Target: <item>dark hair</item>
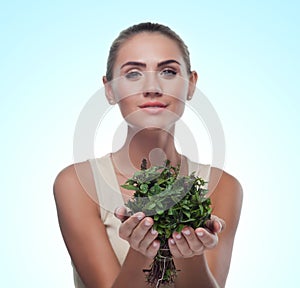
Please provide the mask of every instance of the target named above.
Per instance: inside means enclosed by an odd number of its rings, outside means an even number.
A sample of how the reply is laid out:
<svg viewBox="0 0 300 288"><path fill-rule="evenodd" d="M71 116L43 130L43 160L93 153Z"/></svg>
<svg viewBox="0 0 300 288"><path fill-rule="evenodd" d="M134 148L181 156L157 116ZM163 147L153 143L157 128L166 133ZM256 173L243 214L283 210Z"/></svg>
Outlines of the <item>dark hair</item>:
<svg viewBox="0 0 300 288"><path fill-rule="evenodd" d="M115 39L111 46L108 57L107 64L106 77L108 81L111 81L113 77L113 67L119 50L122 44L134 36L140 33L146 32L151 33L159 33L175 41L178 45L183 55L183 58L186 64L188 73L191 71L190 58L188 48L182 39L172 30L168 27L164 25L156 23L146 22L144 23L136 24L120 32L119 36Z"/></svg>

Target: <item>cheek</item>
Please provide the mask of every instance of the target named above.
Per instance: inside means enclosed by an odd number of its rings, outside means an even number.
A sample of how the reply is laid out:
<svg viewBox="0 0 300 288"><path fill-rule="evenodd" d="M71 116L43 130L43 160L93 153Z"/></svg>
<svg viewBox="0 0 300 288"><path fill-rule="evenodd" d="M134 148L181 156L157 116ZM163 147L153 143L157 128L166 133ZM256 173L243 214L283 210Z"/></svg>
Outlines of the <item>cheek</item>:
<svg viewBox="0 0 300 288"><path fill-rule="evenodd" d="M132 101L130 101L130 97L124 97L124 98L119 100L118 103L120 111L123 117L124 118L125 118L129 115L134 112L133 105L132 106Z"/></svg>
<svg viewBox="0 0 300 288"><path fill-rule="evenodd" d="M177 102L175 106L175 109L171 112L173 112L177 115L179 116L177 117L181 117L184 112L185 108L185 103L184 99L179 99L175 102Z"/></svg>
<svg viewBox="0 0 300 288"><path fill-rule="evenodd" d="M115 80L112 86L114 95L115 95L117 102L121 101L122 100L126 101L126 99L130 96L136 95L141 93L142 90L141 83L137 81L137 82L131 81L133 82L127 81L121 78L119 78Z"/></svg>
<svg viewBox="0 0 300 288"><path fill-rule="evenodd" d="M173 97L177 98L175 99L180 99L181 101L185 101L187 97L189 84L185 79L179 79L175 81L173 81L165 82L161 84L161 89L162 87L163 94Z"/></svg>

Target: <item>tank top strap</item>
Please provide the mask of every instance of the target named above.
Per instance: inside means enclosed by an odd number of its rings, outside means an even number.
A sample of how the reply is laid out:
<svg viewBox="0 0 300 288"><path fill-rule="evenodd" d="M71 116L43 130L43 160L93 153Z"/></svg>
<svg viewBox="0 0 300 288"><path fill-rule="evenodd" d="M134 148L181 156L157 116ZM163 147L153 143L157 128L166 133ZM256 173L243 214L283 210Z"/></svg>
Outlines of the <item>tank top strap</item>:
<svg viewBox="0 0 300 288"><path fill-rule="evenodd" d="M110 157L110 153L100 158L92 159L88 159L91 166L94 178L97 195L99 201L101 216L102 221L104 221L110 213L114 213L115 209L125 204L118 184L113 166Z"/></svg>

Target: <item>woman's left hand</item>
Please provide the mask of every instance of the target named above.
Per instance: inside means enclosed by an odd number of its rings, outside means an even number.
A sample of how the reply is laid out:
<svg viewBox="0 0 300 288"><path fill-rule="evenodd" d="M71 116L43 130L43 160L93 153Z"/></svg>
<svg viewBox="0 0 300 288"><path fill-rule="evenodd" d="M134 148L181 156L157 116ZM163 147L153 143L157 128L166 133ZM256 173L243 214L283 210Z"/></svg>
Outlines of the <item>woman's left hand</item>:
<svg viewBox="0 0 300 288"><path fill-rule="evenodd" d="M181 233L174 232L172 236L168 241L170 250L174 258L189 258L198 255L202 255L206 249L212 249L217 246L218 242L218 234L225 229L225 221L221 219L214 215L212 215L210 220L206 221L206 228L198 228L194 229L188 226L184 227Z"/></svg>

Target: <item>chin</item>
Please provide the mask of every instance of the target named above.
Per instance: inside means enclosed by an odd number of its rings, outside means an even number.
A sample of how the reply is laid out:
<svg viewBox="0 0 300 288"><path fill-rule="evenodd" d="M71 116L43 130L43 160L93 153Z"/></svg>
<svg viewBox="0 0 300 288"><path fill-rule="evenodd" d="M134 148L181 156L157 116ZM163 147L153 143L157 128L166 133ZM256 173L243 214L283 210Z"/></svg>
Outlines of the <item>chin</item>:
<svg viewBox="0 0 300 288"><path fill-rule="evenodd" d="M168 119L168 122L167 119L151 119L147 118L149 119L145 119L137 121L127 121L128 125L134 129L143 130L155 131L164 130L168 131L172 126L173 128L175 124L178 119Z"/></svg>
<svg viewBox="0 0 300 288"><path fill-rule="evenodd" d="M174 126L175 124L180 118L181 117L174 113L166 113L158 115L146 115L139 113L133 113L126 117L125 120L131 128L142 129L148 129L152 131L155 130L169 130L169 128Z"/></svg>

